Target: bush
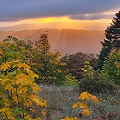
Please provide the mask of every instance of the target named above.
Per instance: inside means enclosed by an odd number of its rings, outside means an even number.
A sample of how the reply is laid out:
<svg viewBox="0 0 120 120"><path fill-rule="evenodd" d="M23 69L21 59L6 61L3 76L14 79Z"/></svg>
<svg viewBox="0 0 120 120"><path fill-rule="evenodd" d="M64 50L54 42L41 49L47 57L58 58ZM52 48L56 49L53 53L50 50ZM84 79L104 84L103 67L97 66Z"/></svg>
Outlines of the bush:
<svg viewBox="0 0 120 120"><path fill-rule="evenodd" d="M65 79L67 80L63 81L63 85L68 86L78 86L78 80L73 76L71 75L73 74L69 74L65 76L67 78Z"/></svg>
<svg viewBox="0 0 120 120"><path fill-rule="evenodd" d="M82 91L87 91L91 93L100 93L109 92L113 92L119 88L114 84L111 82L110 82L103 80L91 79L93 80L87 79L82 79L79 84L79 90Z"/></svg>
<svg viewBox="0 0 120 120"><path fill-rule="evenodd" d="M103 78L108 80L108 82L113 81L115 84L120 85L120 50L113 50L109 55L107 60L106 58L106 62L105 60L102 70L102 72Z"/></svg>
<svg viewBox="0 0 120 120"><path fill-rule="evenodd" d="M112 92L118 88L115 84L111 81L108 82L108 80L104 78L103 79L103 75L102 72L98 71L94 71L92 67L91 67L89 62L85 62L85 64L83 68L82 69L84 73L83 76L83 80L82 78L79 82L79 90L82 91L87 91L91 93L96 93L107 92L109 92L107 91Z"/></svg>
<svg viewBox="0 0 120 120"><path fill-rule="evenodd" d="M39 76L34 73L34 72L30 70L30 66L18 60L14 60L12 61L3 63L0 67L0 75L1 73L0 80L0 114L2 118L2 119L7 120L19 120L17 119L23 120L27 119L32 120L40 119L45 117L45 113L43 109L43 107L46 107L46 100L44 100L40 97L37 95L40 90L40 87L34 82L34 78ZM36 119L32 119L35 117L33 116L35 112L33 104L41 107L40 112L41 110L41 114L39 117L38 115Z"/></svg>

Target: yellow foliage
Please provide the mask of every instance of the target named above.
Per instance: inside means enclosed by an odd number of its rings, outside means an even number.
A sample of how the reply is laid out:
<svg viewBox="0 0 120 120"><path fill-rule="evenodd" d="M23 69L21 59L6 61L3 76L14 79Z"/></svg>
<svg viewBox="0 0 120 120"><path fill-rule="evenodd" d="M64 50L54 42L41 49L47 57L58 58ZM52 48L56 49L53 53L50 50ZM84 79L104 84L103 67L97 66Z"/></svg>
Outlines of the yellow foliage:
<svg viewBox="0 0 120 120"><path fill-rule="evenodd" d="M47 101L45 100L40 100L38 103L38 105L47 107Z"/></svg>
<svg viewBox="0 0 120 120"><path fill-rule="evenodd" d="M15 119L14 118L12 113L10 109L11 108L4 107L0 109L0 113L8 115L8 119L11 120Z"/></svg>
<svg viewBox="0 0 120 120"><path fill-rule="evenodd" d="M28 119L29 120L30 119L30 115L27 115L23 118L27 120Z"/></svg>
<svg viewBox="0 0 120 120"><path fill-rule="evenodd" d="M32 101L27 99L28 98L23 98L23 105L27 107L31 106L32 105Z"/></svg>
<svg viewBox="0 0 120 120"><path fill-rule="evenodd" d="M34 78L39 76L32 71L31 72L29 65L26 64L21 62L18 60L14 60L9 62L3 63L0 67L0 69L2 74L0 80L0 84L3 90L4 91L0 91L0 97L2 97L2 106L3 106L0 110L0 114L1 114L3 118L7 119L6 116L8 116L8 119L13 120L19 116L23 114L24 114L24 118L22 117L20 117L26 120L30 120L31 119L31 115L26 112L26 107L32 107L30 106L34 103L39 106L46 107L47 107L47 101L45 100L43 100L37 96L37 93L41 90L39 86L34 82ZM15 109L20 112L14 114L13 110ZM42 114L45 118L45 113L46 112L42 111ZM37 118L34 120L42 120L41 118ZM21 108L25 110L23 110L21 112ZM13 72L8 72L11 71Z"/></svg>
<svg viewBox="0 0 120 120"><path fill-rule="evenodd" d="M79 106L79 102L78 102L72 105L73 110L74 109L78 107Z"/></svg>
<svg viewBox="0 0 120 120"><path fill-rule="evenodd" d="M78 107L83 108L85 109L88 108L87 103L85 102L76 102L78 103L74 103L72 106L73 110L74 109Z"/></svg>
<svg viewBox="0 0 120 120"><path fill-rule="evenodd" d="M5 85L4 89L6 90L10 90L12 87L13 86L9 83Z"/></svg>
<svg viewBox="0 0 120 120"><path fill-rule="evenodd" d="M99 103L99 101L97 97L91 94L86 91L87 92L82 92L79 97L79 99L83 100L87 99L85 100L93 100L95 102Z"/></svg>
<svg viewBox="0 0 120 120"><path fill-rule="evenodd" d="M91 97L91 93L90 95L87 91L82 93L81 93L79 97L79 99L83 100L87 99L88 101Z"/></svg>
<svg viewBox="0 0 120 120"><path fill-rule="evenodd" d="M88 109L87 101L89 100L93 100L95 102L99 103L99 101L97 97L91 94L86 91L87 92L82 92L79 96L79 98L80 102L77 102L72 105L72 107L73 109L78 108L79 108L83 111L81 112L83 115L90 116L91 111ZM67 117L61 120L79 120L75 117L76 118L71 118Z"/></svg>
<svg viewBox="0 0 120 120"><path fill-rule="evenodd" d="M3 70L4 71L10 67L10 63L8 62L4 63L3 63L0 68L0 70Z"/></svg>
<svg viewBox="0 0 120 120"><path fill-rule="evenodd" d="M82 112L83 115L89 116L91 112L90 111L89 109L84 109Z"/></svg>
<svg viewBox="0 0 120 120"><path fill-rule="evenodd" d="M44 117L46 117L46 113L45 110L42 110L41 112Z"/></svg>
<svg viewBox="0 0 120 120"><path fill-rule="evenodd" d="M60 73L63 71L59 70L57 71Z"/></svg>
<svg viewBox="0 0 120 120"><path fill-rule="evenodd" d="M24 63L19 62L18 65L17 63L18 68L30 69L30 66Z"/></svg>
<svg viewBox="0 0 120 120"><path fill-rule="evenodd" d="M79 107L85 109L89 108L88 107L86 102L81 102L80 104L79 102Z"/></svg>
<svg viewBox="0 0 120 120"><path fill-rule="evenodd" d="M97 103L99 103L100 102L97 97L92 95L91 97L91 101L92 100Z"/></svg>
<svg viewBox="0 0 120 120"><path fill-rule="evenodd" d="M41 89L35 82L33 83L32 84L32 90L33 92L37 93L42 90Z"/></svg>
<svg viewBox="0 0 120 120"><path fill-rule="evenodd" d="M18 100L16 95L15 95L12 97L14 102L17 103L18 103Z"/></svg>
<svg viewBox="0 0 120 120"><path fill-rule="evenodd" d="M3 51L0 47L0 53L1 55Z"/></svg>

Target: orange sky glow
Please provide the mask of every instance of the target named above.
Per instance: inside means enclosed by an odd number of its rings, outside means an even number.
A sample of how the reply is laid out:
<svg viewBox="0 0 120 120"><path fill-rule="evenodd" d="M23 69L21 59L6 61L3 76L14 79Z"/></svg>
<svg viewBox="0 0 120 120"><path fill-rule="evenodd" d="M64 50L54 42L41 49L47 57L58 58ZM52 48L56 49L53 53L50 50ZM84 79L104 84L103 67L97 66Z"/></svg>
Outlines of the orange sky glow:
<svg viewBox="0 0 120 120"><path fill-rule="evenodd" d="M31 24L32 23L38 24L41 28L51 28L60 29L64 28L75 29L104 29L111 23L111 19L107 19L93 20L75 20L71 19L68 17L47 17L49 18L45 18L29 19L17 22L17 24L27 23Z"/></svg>
<svg viewBox="0 0 120 120"><path fill-rule="evenodd" d="M78 29L93 30L102 30L106 29L107 25L108 27L112 21L111 19L106 19L90 20L75 20L68 18L70 17L64 16L66 17L47 17L43 18L29 19L22 20L15 22L7 22L0 24L1 25L0 27L7 26L9 25L10 26L24 24L36 24L40 27L38 28L46 28L61 29L65 28L68 29Z"/></svg>
<svg viewBox="0 0 120 120"><path fill-rule="evenodd" d="M119 10L120 3L119 0L114 1L112 0L102 0L98 1L94 0L48 0L23 0L17 1L11 0L11 3L6 0L3 1L0 1L0 6L1 4L0 11L0 27L17 26L15 25L20 26L20 25L24 27L29 25L33 26L33 29L37 29L36 25L39 28L46 28L61 29L65 28L74 29L95 30L105 30L112 22L112 20L115 15Z"/></svg>

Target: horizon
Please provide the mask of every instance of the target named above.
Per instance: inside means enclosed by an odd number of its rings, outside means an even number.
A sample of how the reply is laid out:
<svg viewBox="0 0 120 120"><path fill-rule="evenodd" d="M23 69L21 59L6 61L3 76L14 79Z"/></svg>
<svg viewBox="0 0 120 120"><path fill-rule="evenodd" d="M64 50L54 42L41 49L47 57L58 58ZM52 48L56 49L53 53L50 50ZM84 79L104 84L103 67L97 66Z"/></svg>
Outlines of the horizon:
<svg viewBox="0 0 120 120"><path fill-rule="evenodd" d="M11 30L14 29L11 27L16 27L16 31L17 29L17 27L21 27L20 30L24 30L28 29L26 30L31 29L29 30L36 29L67 29L82 30L104 30L109 26L110 26L111 21L112 23L112 19L94 20L70 20L70 21L68 20L56 22L49 21L49 22L44 22L44 20L46 21L46 18L41 18L35 22L32 22L36 20L37 19L32 19L32 20L30 19L17 22L9 23L6 24L6 22L4 23L3 21L2 25L0 24L1 25L0 28L1 29L7 28ZM42 23L39 23L40 22ZM25 25L27 26L24 26Z"/></svg>
<svg viewBox="0 0 120 120"><path fill-rule="evenodd" d="M30 31L34 30L32 31L36 30L40 31L39 30L70 30L83 31L104 31L106 30L98 29L82 29L78 28L80 29L72 28L50 28L52 27L48 28L39 28L41 27L36 28L32 28L28 26L29 28L24 27L26 28L18 28L16 24L15 26L12 26L0 27L0 32L7 32L12 31L10 32L24 31ZM23 25L27 25L25 24L22 24L19 26ZM46 31L48 32L50 31ZM31 25L31 24L30 23L30 25ZM15 28L14 29L14 27L15 27Z"/></svg>

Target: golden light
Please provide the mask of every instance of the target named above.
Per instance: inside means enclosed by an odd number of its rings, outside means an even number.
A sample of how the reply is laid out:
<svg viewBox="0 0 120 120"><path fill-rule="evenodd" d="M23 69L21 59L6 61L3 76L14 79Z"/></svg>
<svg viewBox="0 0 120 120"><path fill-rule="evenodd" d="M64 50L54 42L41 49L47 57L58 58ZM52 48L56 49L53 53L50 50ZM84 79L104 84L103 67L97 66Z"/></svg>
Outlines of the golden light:
<svg viewBox="0 0 120 120"><path fill-rule="evenodd" d="M43 18L29 19L26 21L29 23L47 23L56 22L60 22L69 21L69 18L67 17L47 17Z"/></svg>
<svg viewBox="0 0 120 120"><path fill-rule="evenodd" d="M38 25L38 28L46 28L61 29L65 28L68 29L66 28L73 29L80 29L91 30L89 29L94 30L102 30L106 29L107 25L108 27L112 21L111 19L107 19L91 20L77 20L71 19L67 16L63 17L51 17L39 18L27 19L16 22L16 25L23 24L33 24ZM86 16L89 16L87 13ZM34 26L33 27L34 29Z"/></svg>

